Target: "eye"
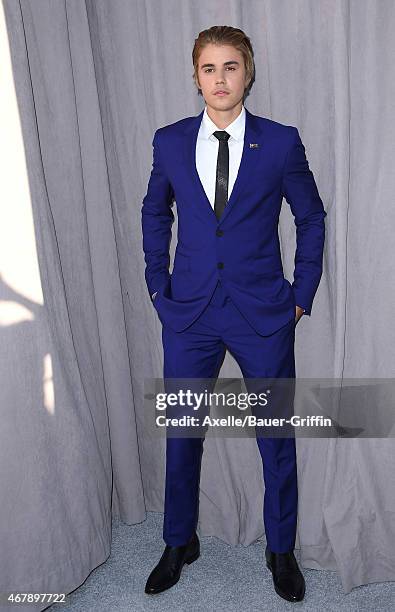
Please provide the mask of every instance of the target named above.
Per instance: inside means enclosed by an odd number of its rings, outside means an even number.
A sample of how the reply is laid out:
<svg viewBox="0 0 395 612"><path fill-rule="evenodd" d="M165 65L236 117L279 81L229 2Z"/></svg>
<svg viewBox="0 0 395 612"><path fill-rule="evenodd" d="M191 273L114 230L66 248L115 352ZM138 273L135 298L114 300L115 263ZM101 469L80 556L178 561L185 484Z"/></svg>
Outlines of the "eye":
<svg viewBox="0 0 395 612"><path fill-rule="evenodd" d="M226 68L232 71L235 71L236 68L233 66L227 66ZM203 71L206 73L207 73L212 70L213 70L212 68L208 68Z"/></svg>

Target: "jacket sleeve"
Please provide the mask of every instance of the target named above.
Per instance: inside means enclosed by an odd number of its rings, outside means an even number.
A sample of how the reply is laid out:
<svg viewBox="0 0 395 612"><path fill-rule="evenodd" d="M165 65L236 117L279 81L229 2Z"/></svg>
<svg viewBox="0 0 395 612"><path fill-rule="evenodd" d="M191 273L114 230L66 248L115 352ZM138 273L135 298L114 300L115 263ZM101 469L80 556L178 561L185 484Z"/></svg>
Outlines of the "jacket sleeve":
<svg viewBox="0 0 395 612"><path fill-rule="evenodd" d="M296 227L296 245L293 288L297 305L305 309L305 315L311 315L312 303L319 284L322 273L322 265L325 234L325 225L324 220L327 214L324 209L314 178L305 155L305 148L300 138L297 128L291 127L294 133L284 166L282 186L282 194L290 206Z"/></svg>
<svg viewBox="0 0 395 612"><path fill-rule="evenodd" d="M171 208L174 192L164 170L161 159L158 144L159 139L158 134L160 127L155 133L152 141L153 151L153 162L146 195L143 199L141 213L141 217L143 240L143 247L145 263L145 279L150 296L165 284L169 277L170 255L169 251L172 232L171 228L174 221L174 214Z"/></svg>

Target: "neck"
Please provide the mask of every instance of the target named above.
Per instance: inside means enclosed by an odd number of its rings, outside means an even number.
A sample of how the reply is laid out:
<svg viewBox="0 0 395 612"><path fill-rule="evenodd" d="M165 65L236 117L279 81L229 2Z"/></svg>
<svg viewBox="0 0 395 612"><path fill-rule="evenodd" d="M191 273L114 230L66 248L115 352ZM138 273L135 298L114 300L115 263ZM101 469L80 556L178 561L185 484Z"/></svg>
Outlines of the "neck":
<svg viewBox="0 0 395 612"><path fill-rule="evenodd" d="M238 117L242 110L242 101L231 109L219 110L214 108L207 105L207 113L210 118L216 126L220 129L224 129L234 121Z"/></svg>

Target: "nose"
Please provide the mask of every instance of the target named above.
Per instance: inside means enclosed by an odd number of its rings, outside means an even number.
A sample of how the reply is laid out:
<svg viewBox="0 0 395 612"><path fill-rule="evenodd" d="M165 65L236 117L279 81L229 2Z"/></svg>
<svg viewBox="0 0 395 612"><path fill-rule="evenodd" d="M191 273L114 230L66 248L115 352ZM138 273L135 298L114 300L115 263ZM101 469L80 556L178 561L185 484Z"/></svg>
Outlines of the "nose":
<svg viewBox="0 0 395 612"><path fill-rule="evenodd" d="M216 84L224 84L224 80L225 81L223 73L219 73L221 74L218 74L216 82L218 83Z"/></svg>

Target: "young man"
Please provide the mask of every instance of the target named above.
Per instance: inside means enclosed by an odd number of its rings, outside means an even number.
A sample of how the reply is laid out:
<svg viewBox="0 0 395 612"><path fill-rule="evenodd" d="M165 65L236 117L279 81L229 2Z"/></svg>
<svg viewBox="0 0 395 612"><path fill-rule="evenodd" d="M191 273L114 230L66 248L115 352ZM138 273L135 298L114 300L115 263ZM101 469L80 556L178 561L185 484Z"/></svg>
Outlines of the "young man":
<svg viewBox="0 0 395 612"><path fill-rule="evenodd" d="M254 75L253 51L249 39L241 30L226 26L215 26L199 34L193 50L194 80L206 103L204 112L156 130L153 141L153 167L142 209L143 246L146 265L145 278L151 298L161 321L164 356L164 379L192 378L216 379L227 348L236 359L245 378L295 378L294 343L295 326L303 314L310 315L313 300L321 278L326 215L297 129L250 113L243 104ZM267 567L271 570L276 593L290 601L300 601L304 597L305 583L293 553L297 519L297 477L295 438L256 438L263 463L265 485L264 520L267 544L265 552ZM158 593L174 585L179 579L183 565L198 558L200 551L197 533L200 466L203 442L201 438L169 438L166 443L166 481L163 536L166 546L160 561L150 574L145 589L146 593ZM284 196L295 218L297 244L293 284L284 278L278 236L278 219ZM171 207L174 198L178 213L178 240L173 270L169 274L171 227L174 217Z"/></svg>

